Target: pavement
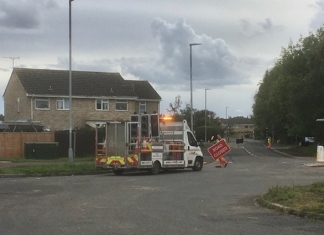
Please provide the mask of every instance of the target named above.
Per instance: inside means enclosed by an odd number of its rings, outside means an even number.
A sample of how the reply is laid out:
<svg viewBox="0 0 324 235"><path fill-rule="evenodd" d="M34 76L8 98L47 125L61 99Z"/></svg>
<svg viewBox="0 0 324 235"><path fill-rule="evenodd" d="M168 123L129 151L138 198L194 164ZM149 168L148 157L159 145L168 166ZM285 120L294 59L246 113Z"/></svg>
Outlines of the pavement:
<svg viewBox="0 0 324 235"><path fill-rule="evenodd" d="M298 157L296 156L295 156L285 153L279 150L283 149L287 149L287 147L272 147L269 149L280 154L284 155L288 157ZM324 162L318 161L314 161L313 163L309 163L303 164L304 166L313 167L324 167Z"/></svg>

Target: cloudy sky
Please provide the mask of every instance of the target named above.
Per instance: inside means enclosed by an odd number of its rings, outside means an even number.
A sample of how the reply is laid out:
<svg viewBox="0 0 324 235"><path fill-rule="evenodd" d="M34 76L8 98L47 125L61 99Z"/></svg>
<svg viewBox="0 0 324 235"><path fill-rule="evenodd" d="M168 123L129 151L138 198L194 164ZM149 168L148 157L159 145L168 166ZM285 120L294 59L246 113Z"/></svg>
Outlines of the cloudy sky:
<svg viewBox="0 0 324 235"><path fill-rule="evenodd" d="M176 96L180 96L183 103L182 108L190 102L190 43L199 43L203 45L192 46L193 107L202 111L205 107L205 93L207 109L215 112L217 116L225 118L226 114L230 117L251 115L254 95L266 69L272 67L276 59L280 57L281 49L286 47L291 39L295 44L302 34L305 38L310 32L314 32L324 24L324 0L162 0L73 0L72 5L72 69L86 71L119 72L126 79L148 80L162 97L161 113L166 113L170 103L174 102ZM69 69L69 0L0 0L0 93L3 94L12 71L13 61L15 67L22 67L44 69ZM3 98L0 103L0 114L3 113Z"/></svg>

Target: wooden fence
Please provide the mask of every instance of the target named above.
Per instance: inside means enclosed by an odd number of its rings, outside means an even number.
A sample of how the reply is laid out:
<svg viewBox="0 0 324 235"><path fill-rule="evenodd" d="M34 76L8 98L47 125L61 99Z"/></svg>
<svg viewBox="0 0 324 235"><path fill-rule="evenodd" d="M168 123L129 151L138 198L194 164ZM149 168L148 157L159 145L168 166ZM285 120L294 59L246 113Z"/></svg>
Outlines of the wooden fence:
<svg viewBox="0 0 324 235"><path fill-rule="evenodd" d="M55 136L54 132L0 132L0 158L24 158L24 143L29 142L54 142Z"/></svg>

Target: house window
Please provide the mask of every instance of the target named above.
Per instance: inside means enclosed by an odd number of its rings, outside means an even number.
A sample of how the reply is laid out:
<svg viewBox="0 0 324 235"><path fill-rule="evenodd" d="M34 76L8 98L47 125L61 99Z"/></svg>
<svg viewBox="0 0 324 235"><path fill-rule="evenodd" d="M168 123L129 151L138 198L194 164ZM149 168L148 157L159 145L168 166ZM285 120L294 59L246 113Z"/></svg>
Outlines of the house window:
<svg viewBox="0 0 324 235"><path fill-rule="evenodd" d="M47 98L36 98L35 101L35 108L38 109L49 110L50 106L49 103L49 99Z"/></svg>
<svg viewBox="0 0 324 235"><path fill-rule="evenodd" d="M57 110L69 110L70 105L68 104L70 103L68 98L60 98L62 99L57 99Z"/></svg>
<svg viewBox="0 0 324 235"><path fill-rule="evenodd" d="M128 101L122 100L116 100L115 105L116 103L115 110L122 111L127 111L128 109Z"/></svg>
<svg viewBox="0 0 324 235"><path fill-rule="evenodd" d="M145 113L146 111L146 102L140 102L139 105L139 113Z"/></svg>
<svg viewBox="0 0 324 235"><path fill-rule="evenodd" d="M96 102L96 110L109 110L109 101L105 99L97 99Z"/></svg>

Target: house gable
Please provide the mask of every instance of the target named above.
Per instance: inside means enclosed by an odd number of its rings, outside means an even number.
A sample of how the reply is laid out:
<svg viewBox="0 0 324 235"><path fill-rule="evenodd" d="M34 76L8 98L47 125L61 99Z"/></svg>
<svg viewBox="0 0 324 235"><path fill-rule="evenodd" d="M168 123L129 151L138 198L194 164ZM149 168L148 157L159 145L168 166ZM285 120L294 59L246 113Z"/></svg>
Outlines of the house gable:
<svg viewBox="0 0 324 235"><path fill-rule="evenodd" d="M13 72L8 82L7 86L3 95L4 103L4 114L5 120L25 120L29 119L28 109L30 105L26 96L26 92L23 86L16 73L14 72Z"/></svg>

